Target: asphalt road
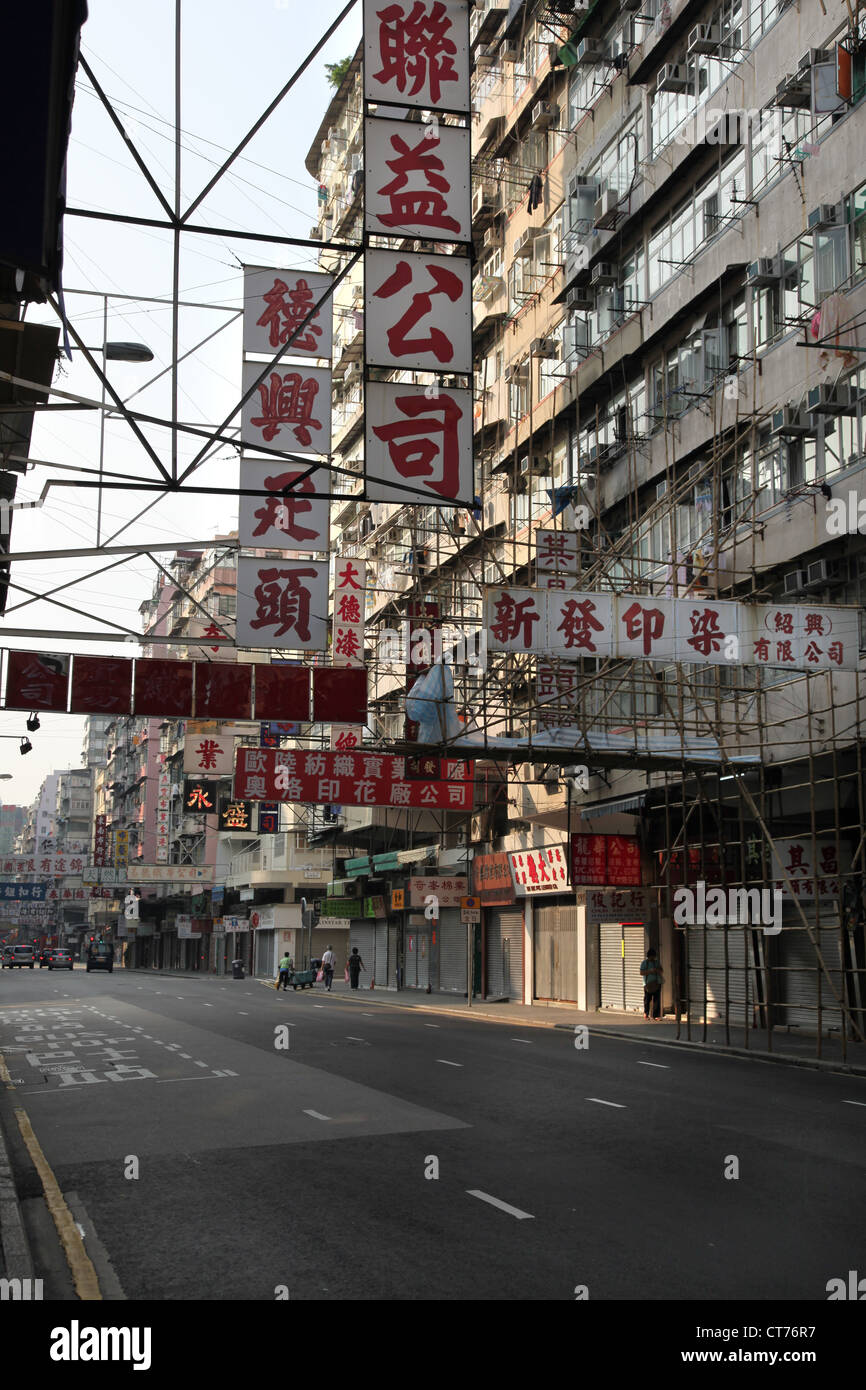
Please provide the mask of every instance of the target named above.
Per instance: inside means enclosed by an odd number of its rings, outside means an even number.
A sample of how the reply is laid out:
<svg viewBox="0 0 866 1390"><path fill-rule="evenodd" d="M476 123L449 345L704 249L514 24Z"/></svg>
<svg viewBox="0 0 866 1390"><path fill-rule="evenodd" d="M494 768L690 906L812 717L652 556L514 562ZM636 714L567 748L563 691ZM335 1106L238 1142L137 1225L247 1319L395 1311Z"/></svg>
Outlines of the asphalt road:
<svg viewBox="0 0 866 1390"><path fill-rule="evenodd" d="M276 992L254 981L191 979L75 972L4 971L0 977L0 1049L32 1128L82 1230L107 1296L134 1300L273 1299L281 1286L291 1299L573 1300L578 1285L594 1300L826 1300L827 1280L866 1268L866 1229L862 1199L866 1161L866 1082L856 1077L701 1055L590 1034L585 1051L565 1032L465 1021L376 1005L369 997ZM37 1196L40 1185L19 1143L12 1150L37 1257L52 1297L71 1296L71 1287Z"/></svg>

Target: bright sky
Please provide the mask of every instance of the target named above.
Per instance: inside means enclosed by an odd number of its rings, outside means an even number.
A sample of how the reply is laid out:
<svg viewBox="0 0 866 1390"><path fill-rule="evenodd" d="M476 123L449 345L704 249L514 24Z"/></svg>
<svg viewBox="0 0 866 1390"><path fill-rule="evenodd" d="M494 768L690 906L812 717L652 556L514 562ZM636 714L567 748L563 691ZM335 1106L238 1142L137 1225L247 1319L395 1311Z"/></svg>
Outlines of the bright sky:
<svg viewBox="0 0 866 1390"><path fill-rule="evenodd" d="M346 0L179 0L182 23L182 205L194 198L340 12ZM360 2L191 220L197 223L268 234L307 237L317 218L317 190L303 163L332 95L324 65L354 53L360 38L361 7ZM89 0L90 15L81 32L83 53L169 203L174 200L174 0ZM14 584L40 593L82 577L115 559L46 558L13 566L5 620L0 618L0 645L29 649L134 654L133 645L61 637L4 635L12 627L39 633L108 631L95 618L140 631L139 604L150 594L157 570L140 556L55 595L70 608L29 600ZM80 291L171 298L173 241L169 232L66 217L64 286L67 312L89 349L103 343L103 300ZM68 160L68 206L160 218L162 210L80 68ZM213 307L180 311L180 356L231 318L224 310L242 307L241 262L287 268L315 266L315 251L221 236L188 235L181 240L180 298ZM163 544L204 539L237 526L237 502L230 497L160 495L120 488L103 494L102 541ZM170 375L154 378L171 364L171 306L136 303L117 297L109 300L107 340L144 342L155 354L149 365L108 363L108 378L125 401L147 414L166 417L170 411ZM0 713L5 755L0 766L14 777L1 785L4 804L30 804L47 772L79 763L84 723L81 717L44 715L30 754L22 758L13 737L24 733L25 713ZM182 423L215 427L240 397L241 340L238 320L181 363L178 410ZM37 499L47 480L85 478L50 465L99 466L100 413L81 411L36 416L30 454L41 462L19 480L16 501ZM11 549L47 551L96 544L97 490L53 487L42 509L14 513ZM124 421L105 424L104 467L124 477L156 478L155 467ZM55 387L99 400L100 383L80 353L55 372ZM223 445L189 482L236 488L238 472L235 450ZM142 427L166 464L170 462L170 433L163 428ZM178 437L181 468L205 442L193 436ZM50 306L30 306L28 318L57 323Z"/></svg>

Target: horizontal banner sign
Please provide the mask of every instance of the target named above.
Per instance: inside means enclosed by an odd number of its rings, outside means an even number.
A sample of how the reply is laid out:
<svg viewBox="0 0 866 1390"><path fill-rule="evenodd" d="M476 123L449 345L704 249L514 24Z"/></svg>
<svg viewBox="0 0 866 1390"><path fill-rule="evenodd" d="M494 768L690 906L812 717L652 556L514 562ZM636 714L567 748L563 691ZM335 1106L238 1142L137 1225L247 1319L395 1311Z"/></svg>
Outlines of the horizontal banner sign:
<svg viewBox="0 0 866 1390"><path fill-rule="evenodd" d="M27 884L4 881L0 881L0 898L8 900L45 900L47 891L46 884Z"/></svg>
<svg viewBox="0 0 866 1390"><path fill-rule="evenodd" d="M226 720L310 721L311 705L315 722L328 722L334 717L360 723L366 722L366 672L355 669L310 668L280 663L261 665L162 659L138 659L9 651L7 657L5 708L78 714L95 713ZM290 580L282 579L260 595L267 626L276 623L282 635L304 623L301 595L290 593ZM325 571L324 598L318 597L322 614L327 610L327 566L319 566ZM325 617L316 620L326 634ZM283 645L299 645L294 637ZM248 645L269 645L258 639Z"/></svg>
<svg viewBox="0 0 866 1390"><path fill-rule="evenodd" d="M75 876L81 874L85 866L85 858L80 855L52 854L50 855L38 855L7 857L0 859L0 873L11 875L33 874L49 877Z"/></svg>
<svg viewBox="0 0 866 1390"><path fill-rule="evenodd" d="M632 659L707 664L787 667L798 670L839 669L857 670L859 662L859 611L853 607L747 605L731 601L655 598L644 595L507 588L492 588L485 594L485 624L488 649L495 651L542 654L558 658Z"/></svg>
<svg viewBox="0 0 866 1390"><path fill-rule="evenodd" d="M162 864L150 865L135 864L117 868L98 866L89 866L84 870L83 879L85 886L92 884L116 884L120 885L136 883L166 882L170 883L207 882L213 875L213 868Z"/></svg>
<svg viewBox="0 0 866 1390"><path fill-rule="evenodd" d="M258 800L339 805L369 805L460 810L472 810L474 794L474 764L458 759L425 759L424 763L436 766L434 775L412 776L411 760L380 753L298 752L285 750L240 748L237 755L234 794L240 800Z"/></svg>

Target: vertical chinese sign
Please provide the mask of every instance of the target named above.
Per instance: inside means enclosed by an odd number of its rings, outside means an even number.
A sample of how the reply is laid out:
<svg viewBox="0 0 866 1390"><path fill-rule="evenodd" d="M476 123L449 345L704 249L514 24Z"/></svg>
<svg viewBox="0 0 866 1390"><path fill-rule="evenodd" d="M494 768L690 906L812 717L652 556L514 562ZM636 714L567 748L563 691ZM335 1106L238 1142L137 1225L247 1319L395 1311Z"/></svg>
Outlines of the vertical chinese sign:
<svg viewBox="0 0 866 1390"><path fill-rule="evenodd" d="M158 789L156 827L156 844L155 863L160 864L168 863L169 855L169 836L170 776L166 755L160 753L159 760Z"/></svg>
<svg viewBox="0 0 866 1390"><path fill-rule="evenodd" d="M376 116L365 115L365 234L370 237L433 243L429 252L366 247L365 255L365 445L366 495L371 501L471 506L474 493L472 446L471 262L462 251L471 247L469 0L364 0L364 97L376 106ZM427 374L423 382L405 384L371 379L371 368ZM433 247L454 244L453 255L433 254ZM407 106L412 116L423 110L423 120L403 119ZM400 119L389 119L389 107L399 107ZM466 386L454 386L452 377L466 377ZM448 388L436 379L448 373ZM446 112L452 124L439 123Z"/></svg>
<svg viewBox="0 0 866 1390"><path fill-rule="evenodd" d="M366 594L366 563L351 558L339 557L335 564L332 639L332 660L335 667L364 668L364 625ZM364 726L345 724L331 724L331 748L335 750L353 749L361 746Z"/></svg>
<svg viewBox="0 0 866 1390"><path fill-rule="evenodd" d="M242 408L243 449L240 472L239 548L279 552L279 558L263 559L241 553L238 564L237 640L242 647L294 650L325 650L327 643L328 565L311 557L329 552L329 473L315 461L327 459L331 448L332 308L328 297L332 276L299 271L246 267L244 272L243 391L254 390ZM250 457L250 451L269 450L270 458ZM283 348L286 360L272 361Z"/></svg>

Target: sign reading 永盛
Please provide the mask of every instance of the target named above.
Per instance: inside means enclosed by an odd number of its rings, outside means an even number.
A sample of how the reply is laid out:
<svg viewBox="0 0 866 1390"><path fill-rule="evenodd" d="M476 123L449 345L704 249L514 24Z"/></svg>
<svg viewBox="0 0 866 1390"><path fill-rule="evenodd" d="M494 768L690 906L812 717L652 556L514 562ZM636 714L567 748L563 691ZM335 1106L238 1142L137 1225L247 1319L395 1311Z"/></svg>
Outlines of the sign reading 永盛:
<svg viewBox="0 0 866 1390"><path fill-rule="evenodd" d="M469 0L364 0L364 96L367 101L405 106L466 112L470 108Z"/></svg>
<svg viewBox="0 0 866 1390"><path fill-rule="evenodd" d="M463 811L471 810L474 802L474 764L460 759L436 759L438 776L426 780L406 778L406 758L383 753L320 751L306 752L290 750L242 748L238 750L233 793L237 800L407 807Z"/></svg>

